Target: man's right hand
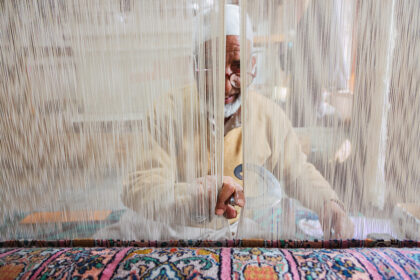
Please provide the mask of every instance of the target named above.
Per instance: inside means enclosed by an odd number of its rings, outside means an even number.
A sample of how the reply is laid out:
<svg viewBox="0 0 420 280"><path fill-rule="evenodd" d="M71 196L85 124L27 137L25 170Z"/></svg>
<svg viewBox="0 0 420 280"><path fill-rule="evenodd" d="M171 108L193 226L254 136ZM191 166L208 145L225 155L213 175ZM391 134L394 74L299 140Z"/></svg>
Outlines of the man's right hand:
<svg viewBox="0 0 420 280"><path fill-rule="evenodd" d="M243 189L244 188L231 177L227 176L223 176L223 183L222 187L219 191L216 202L215 207L215 214L221 216L223 215L225 218L230 219L237 217L237 212L234 207L231 203L232 196L234 200L234 205L238 206L243 207L245 203L245 199ZM217 188L216 183L216 176L206 176L197 179L196 182L203 187L206 185L208 199L209 197L209 203L210 203L212 195L212 191ZM201 188L200 192L200 196L204 195L203 194L204 188ZM205 209L202 209L202 212L205 212ZM203 208L207 206L202 205Z"/></svg>
<svg viewBox="0 0 420 280"><path fill-rule="evenodd" d="M215 210L215 214L220 216L222 215L228 219L236 218L237 212L233 206L229 202L232 196L233 196L236 205L243 207L245 204L245 198L243 188L240 184L236 182L233 178L228 176L223 176L223 184L222 188L219 192L216 204Z"/></svg>

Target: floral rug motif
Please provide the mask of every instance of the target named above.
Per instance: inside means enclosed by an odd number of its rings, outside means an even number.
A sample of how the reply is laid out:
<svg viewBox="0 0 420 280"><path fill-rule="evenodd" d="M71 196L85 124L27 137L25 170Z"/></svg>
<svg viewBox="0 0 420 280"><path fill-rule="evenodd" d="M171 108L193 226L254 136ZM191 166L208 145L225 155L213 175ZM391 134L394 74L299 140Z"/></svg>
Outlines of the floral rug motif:
<svg viewBox="0 0 420 280"><path fill-rule="evenodd" d="M340 249L288 249L256 247L252 248L204 247L113 247L11 248L0 248L0 279L420 279L420 248L362 248Z"/></svg>

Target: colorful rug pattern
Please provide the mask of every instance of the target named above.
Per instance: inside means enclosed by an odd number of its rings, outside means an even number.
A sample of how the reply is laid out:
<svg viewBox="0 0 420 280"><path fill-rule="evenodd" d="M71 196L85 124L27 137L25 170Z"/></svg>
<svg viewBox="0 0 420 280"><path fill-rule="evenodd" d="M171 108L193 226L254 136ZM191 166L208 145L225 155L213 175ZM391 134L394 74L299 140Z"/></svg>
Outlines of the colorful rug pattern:
<svg viewBox="0 0 420 280"><path fill-rule="evenodd" d="M74 239L72 240L18 240L0 241L0 248L13 247L103 247L156 247L160 248L175 247L242 247L285 248L316 248L339 249L357 247L364 247L368 248L383 247L408 248L416 247L420 248L420 241L406 240L371 240L369 239L363 240L352 239L346 240L266 240L239 239L216 241L206 240L182 240L160 241L142 241L116 240Z"/></svg>
<svg viewBox="0 0 420 280"><path fill-rule="evenodd" d="M63 248L0 248L0 279L139 279L420 279L420 248L373 248L333 249L290 249L268 248L217 248L169 247L165 248L153 247L71 247Z"/></svg>

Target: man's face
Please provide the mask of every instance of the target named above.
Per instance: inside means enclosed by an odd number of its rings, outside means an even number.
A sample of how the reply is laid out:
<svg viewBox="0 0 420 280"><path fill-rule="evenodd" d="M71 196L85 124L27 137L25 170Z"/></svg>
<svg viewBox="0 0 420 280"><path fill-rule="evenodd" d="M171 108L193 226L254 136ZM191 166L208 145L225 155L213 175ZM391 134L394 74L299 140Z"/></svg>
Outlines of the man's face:
<svg viewBox="0 0 420 280"><path fill-rule="evenodd" d="M240 99L241 95L240 87L233 87L229 79L234 74L240 75L240 37L233 35L226 35L226 51L225 72L224 113L225 120L238 111L240 107L241 103ZM205 44L205 63L202 67L206 69L212 69L211 44L208 40ZM209 95L211 76L211 70L206 74L206 91ZM255 58L251 59L252 67L255 65ZM249 40L247 47L251 48L251 43Z"/></svg>
<svg viewBox="0 0 420 280"><path fill-rule="evenodd" d="M226 38L226 55L225 78L225 105L234 103L240 95L240 89L234 88L229 80L229 76L233 73L240 74L240 41L239 36L228 35Z"/></svg>

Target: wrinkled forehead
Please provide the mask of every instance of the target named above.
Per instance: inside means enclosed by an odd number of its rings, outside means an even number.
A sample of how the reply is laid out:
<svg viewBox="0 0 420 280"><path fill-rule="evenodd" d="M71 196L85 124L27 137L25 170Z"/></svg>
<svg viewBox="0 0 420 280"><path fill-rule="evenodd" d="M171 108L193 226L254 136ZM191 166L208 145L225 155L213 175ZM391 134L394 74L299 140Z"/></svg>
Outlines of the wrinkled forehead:
<svg viewBox="0 0 420 280"><path fill-rule="evenodd" d="M241 48L240 40L240 36L231 35L227 35L229 36L226 36L226 48L225 50L226 54L236 52L240 52ZM217 48L219 47L218 43L218 39L213 39L215 40L209 40L205 42L202 46L204 53L205 57L210 57L213 55L217 55ZM252 49L252 41L248 40L247 41L247 52L251 53Z"/></svg>
<svg viewBox="0 0 420 280"><path fill-rule="evenodd" d="M226 36L226 53L235 52L239 52L240 50L240 38L239 36L235 36L229 35L231 36Z"/></svg>

